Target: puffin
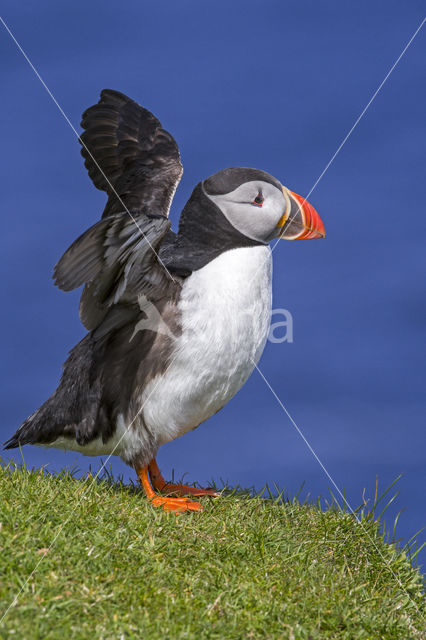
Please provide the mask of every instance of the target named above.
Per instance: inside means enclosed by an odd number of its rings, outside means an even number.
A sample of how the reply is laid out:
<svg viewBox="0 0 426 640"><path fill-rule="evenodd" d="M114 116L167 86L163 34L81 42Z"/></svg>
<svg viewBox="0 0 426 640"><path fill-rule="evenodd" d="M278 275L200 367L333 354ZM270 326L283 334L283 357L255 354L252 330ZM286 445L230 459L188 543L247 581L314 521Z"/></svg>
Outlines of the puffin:
<svg viewBox="0 0 426 640"><path fill-rule="evenodd" d="M65 292L83 286L78 313L88 334L69 352L58 387L39 409L27 418L4 445L7 450L29 444L76 451L89 456L115 455L134 468L151 505L175 512L203 510L197 496L220 496L215 490L165 482L156 462L158 447L198 427L226 405L250 377L264 349L270 327L272 296L272 255L270 244L275 239L293 240L325 237L324 225L314 207L267 172L253 168L239 167L224 168L196 185L180 216L177 232L172 231L168 213L183 170L177 143L152 113L122 93L107 89L101 92L99 102L86 110L82 117L81 152L88 173L96 188L107 193L107 202L100 220L79 236L64 253L54 268L54 283Z"/></svg>

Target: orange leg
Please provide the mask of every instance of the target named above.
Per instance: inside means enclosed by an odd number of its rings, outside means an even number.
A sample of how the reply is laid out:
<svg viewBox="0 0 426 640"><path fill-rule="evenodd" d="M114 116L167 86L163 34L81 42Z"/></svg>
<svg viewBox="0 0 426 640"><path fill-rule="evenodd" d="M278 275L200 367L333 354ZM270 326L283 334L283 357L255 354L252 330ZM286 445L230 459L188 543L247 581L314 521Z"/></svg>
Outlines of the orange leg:
<svg viewBox="0 0 426 640"><path fill-rule="evenodd" d="M196 488L185 485L167 483L164 479L154 458L148 465L149 476L152 484L155 489L167 495L183 496L187 495L194 496L200 496L207 495L215 497L220 497L219 493L212 489Z"/></svg>
<svg viewBox="0 0 426 640"><path fill-rule="evenodd" d="M137 471L140 480L147 497L153 506L162 507L167 511L174 511L178 512L182 511L191 510L196 511L203 510L202 505L198 502L193 501L182 498L172 498L165 496L160 496L156 495L150 484L148 476L148 466L146 466Z"/></svg>

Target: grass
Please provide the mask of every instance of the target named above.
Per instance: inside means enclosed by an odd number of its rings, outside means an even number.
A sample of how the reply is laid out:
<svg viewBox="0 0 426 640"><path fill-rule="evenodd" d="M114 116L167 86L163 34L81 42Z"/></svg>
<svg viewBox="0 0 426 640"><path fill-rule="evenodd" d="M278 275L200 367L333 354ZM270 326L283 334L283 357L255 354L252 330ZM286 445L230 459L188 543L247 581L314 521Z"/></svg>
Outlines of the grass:
<svg viewBox="0 0 426 640"><path fill-rule="evenodd" d="M425 639L421 577L405 552L386 542L373 514L362 514L362 527L353 516L332 505L323 512L318 505L302 504L297 500L273 499L234 493L216 500L204 499L204 513L169 514L148 505L138 488L110 480L75 479L67 471L57 476L8 464L0 468L0 514L1 528L0 603L2 612L13 603L0 625L0 637L10 639L151 639L211 638L227 640L242 638L319 639Z"/></svg>

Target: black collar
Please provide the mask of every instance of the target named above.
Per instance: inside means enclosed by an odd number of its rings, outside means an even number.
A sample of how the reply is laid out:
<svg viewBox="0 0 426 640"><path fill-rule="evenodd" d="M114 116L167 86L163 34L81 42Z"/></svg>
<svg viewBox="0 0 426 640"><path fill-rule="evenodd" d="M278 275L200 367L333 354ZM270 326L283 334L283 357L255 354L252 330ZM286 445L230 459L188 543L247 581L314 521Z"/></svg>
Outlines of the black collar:
<svg viewBox="0 0 426 640"><path fill-rule="evenodd" d="M216 204L206 195L202 183L198 183L181 214L179 225L179 230L172 243L166 245L160 253L160 258L170 272L185 277L204 266L224 252L236 248L258 246L264 246L264 243L249 238L245 236L232 226Z"/></svg>

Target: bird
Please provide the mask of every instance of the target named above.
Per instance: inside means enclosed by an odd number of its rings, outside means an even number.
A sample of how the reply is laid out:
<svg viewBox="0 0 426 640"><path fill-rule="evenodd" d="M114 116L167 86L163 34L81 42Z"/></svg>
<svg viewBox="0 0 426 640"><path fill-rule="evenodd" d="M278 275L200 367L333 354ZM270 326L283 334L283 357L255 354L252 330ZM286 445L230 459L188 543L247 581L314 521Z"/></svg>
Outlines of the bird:
<svg viewBox="0 0 426 640"><path fill-rule="evenodd" d="M81 153L93 185L107 194L107 203L100 219L69 246L54 268L54 284L66 292L83 286L78 313L87 333L69 353L56 391L18 429L4 445L8 449L30 444L76 451L86 455L116 455L136 471L149 503L170 512L203 511L202 503L193 498L221 495L213 489L166 483L155 460L160 446L190 432L223 408L247 381L263 352L270 326L272 298L272 254L270 244L275 239L291 240L326 237L323 223L313 206L266 171L245 167L228 167L199 182L182 210L176 233L171 228L169 210L183 171L177 143L151 112L117 90L103 89L98 102L84 111L82 118Z"/></svg>

